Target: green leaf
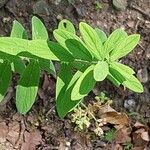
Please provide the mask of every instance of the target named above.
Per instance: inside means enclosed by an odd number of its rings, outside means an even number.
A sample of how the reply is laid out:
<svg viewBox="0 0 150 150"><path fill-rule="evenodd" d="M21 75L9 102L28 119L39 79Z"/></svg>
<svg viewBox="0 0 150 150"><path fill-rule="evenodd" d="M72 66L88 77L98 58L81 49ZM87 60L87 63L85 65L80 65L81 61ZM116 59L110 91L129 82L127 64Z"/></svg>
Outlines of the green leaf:
<svg viewBox="0 0 150 150"><path fill-rule="evenodd" d="M11 35L9 36L23 39L28 39L27 33L23 26L17 21L14 21L13 23L13 27L11 33ZM24 62L21 60L22 59L16 56L14 57L10 55L10 56L7 58L13 62L12 65L12 70L17 73L22 74L25 68L25 66ZM7 55L6 53L5 55Z"/></svg>
<svg viewBox="0 0 150 150"><path fill-rule="evenodd" d="M96 32L92 27L87 24L83 22L82 21L79 25L80 32L84 41L88 47L95 56L95 57L99 59L103 59L104 58L104 54L102 42Z"/></svg>
<svg viewBox="0 0 150 150"><path fill-rule="evenodd" d="M68 20L67 19L63 19L62 22L61 20L58 26L58 29L62 29L74 34L76 34L75 28L73 24Z"/></svg>
<svg viewBox="0 0 150 150"><path fill-rule="evenodd" d="M35 101L36 96L37 94L39 82L40 75L40 71L38 62L35 60L31 60L31 61L27 67L26 68L20 79L16 89L16 104L18 111L22 114L26 114L30 109Z"/></svg>
<svg viewBox="0 0 150 150"><path fill-rule="evenodd" d="M71 66L67 64L63 64L65 63L61 64L61 68L57 79L56 88L56 106L59 117L64 118L66 114L74 108L80 101L80 99L77 101L72 101L71 98L71 92L73 88L75 83L80 76L81 76L82 72L78 71L76 72L74 76L73 75L71 71ZM67 77L66 75L67 73Z"/></svg>
<svg viewBox="0 0 150 150"><path fill-rule="evenodd" d="M83 44L78 41L79 40L72 39L67 39L69 40L65 40L67 41L65 42L68 49L75 59L80 59L85 60L92 61L92 57L90 53L84 46L85 45L81 45Z"/></svg>
<svg viewBox="0 0 150 150"><path fill-rule="evenodd" d="M94 86L96 82L94 79L93 74L94 65L92 65L85 70L85 71L77 81L72 91L71 96L71 100L74 100L72 101L82 99L84 97L89 93Z"/></svg>
<svg viewBox="0 0 150 150"><path fill-rule="evenodd" d="M105 53L109 54L113 49L116 49L116 46L122 44L121 41L127 37L127 33L122 29L120 28L118 29L117 29L111 33L111 34L108 38L106 42L104 43Z"/></svg>
<svg viewBox="0 0 150 150"><path fill-rule="evenodd" d="M137 78L133 76L133 70L129 70L132 68L129 69L129 67L127 70L123 70L124 68L123 66L123 68L120 67L120 63L119 66L119 67L115 64L116 65L112 64L114 65L111 64L109 70L113 77L118 81L124 86L134 91L135 92L142 93L143 91L143 87L141 83L139 82ZM126 67L125 65L125 69Z"/></svg>
<svg viewBox="0 0 150 150"><path fill-rule="evenodd" d="M15 21L17 20L13 21L13 26L11 31L11 35L9 36L19 38L28 39L28 36L26 31L22 25L17 21Z"/></svg>
<svg viewBox="0 0 150 150"><path fill-rule="evenodd" d="M45 26L40 19L35 16L33 16L32 19L32 38L33 40L37 39L48 40L48 34L46 29Z"/></svg>
<svg viewBox="0 0 150 150"><path fill-rule="evenodd" d="M110 73L109 73L107 77L107 79L111 81L116 87L119 87L121 83Z"/></svg>
<svg viewBox="0 0 150 150"><path fill-rule="evenodd" d="M107 76L109 72L109 67L107 62L105 61L97 61L99 62L95 65L94 70L94 79L97 81L103 81Z"/></svg>
<svg viewBox="0 0 150 150"><path fill-rule="evenodd" d="M0 51L1 51L8 54L13 55L21 55L21 53L23 57L24 53L28 53L32 54L31 57L32 59L32 55L34 55L41 58L52 60L59 60L53 53L50 49L49 46L49 42L48 42L45 40L27 40L18 38L6 37L1 37L0 40Z"/></svg>
<svg viewBox="0 0 150 150"><path fill-rule="evenodd" d="M123 85L133 91L138 93L142 93L144 90L142 85L138 79L132 75L131 77L122 83Z"/></svg>
<svg viewBox="0 0 150 150"><path fill-rule="evenodd" d="M101 30L99 28L95 28L95 30L97 34L102 42L102 43L106 42L107 39L107 35Z"/></svg>
<svg viewBox="0 0 150 150"><path fill-rule="evenodd" d="M58 43L49 41L48 44L49 47L52 53L56 56L57 56L58 59L65 62L70 62L74 61L74 59L70 52L63 47L59 44Z"/></svg>
<svg viewBox="0 0 150 150"><path fill-rule="evenodd" d="M67 48L66 45L65 41L66 43L66 40L70 39L74 39L82 43L84 42L77 36L72 33L65 30L59 29L55 29L57 30L54 30L53 34L55 38L63 47Z"/></svg>
<svg viewBox="0 0 150 150"><path fill-rule="evenodd" d="M134 72L132 69L127 66L114 62L115 63L110 63L110 66L116 70L126 78L130 78L130 77ZM126 70L125 71L125 69L126 69Z"/></svg>
<svg viewBox="0 0 150 150"><path fill-rule="evenodd" d="M126 55L133 50L138 43L140 39L140 35L136 34L132 34L134 35L131 35L127 37L123 40L122 40L121 44L117 45L117 47L115 47L115 48L112 52L110 56L112 61L114 61L121 58L122 57Z"/></svg>
<svg viewBox="0 0 150 150"><path fill-rule="evenodd" d="M37 60L39 61L39 65L41 70L46 71L50 74L51 74L55 77L56 77L56 73L54 65L52 62L52 61L44 59L39 58L41 59Z"/></svg>
<svg viewBox="0 0 150 150"><path fill-rule="evenodd" d="M109 69L110 74L114 77L112 78L114 78L119 82L122 84L125 80L126 82L126 78L117 70L116 70L110 66Z"/></svg>
<svg viewBox="0 0 150 150"><path fill-rule="evenodd" d="M12 70L16 73L22 74L23 73L25 69L25 65L22 60L18 57L14 57L16 58L13 60L12 66Z"/></svg>
<svg viewBox="0 0 150 150"><path fill-rule="evenodd" d="M128 73L129 74L135 74L135 71L133 69L126 65L122 64L118 62L114 62L110 63L112 65L110 66L114 66L116 69L120 70L118 69L121 69Z"/></svg>
<svg viewBox="0 0 150 150"><path fill-rule="evenodd" d="M11 66L9 62L10 61L5 61L2 63L0 63L0 103L2 101L6 93L11 81L12 74L11 70Z"/></svg>
<svg viewBox="0 0 150 150"><path fill-rule="evenodd" d="M48 34L46 29L45 26L40 19L35 16L33 17L32 18L32 39L35 40L40 39L45 40L43 39L48 40ZM52 73L55 77L56 75L56 73L55 68L52 61L43 59L41 59L43 58L39 59L39 64L41 69L47 71L48 73Z"/></svg>
<svg viewBox="0 0 150 150"><path fill-rule="evenodd" d="M114 5L116 9L121 10L125 10L127 6L127 1L123 0L112 0L113 4Z"/></svg>

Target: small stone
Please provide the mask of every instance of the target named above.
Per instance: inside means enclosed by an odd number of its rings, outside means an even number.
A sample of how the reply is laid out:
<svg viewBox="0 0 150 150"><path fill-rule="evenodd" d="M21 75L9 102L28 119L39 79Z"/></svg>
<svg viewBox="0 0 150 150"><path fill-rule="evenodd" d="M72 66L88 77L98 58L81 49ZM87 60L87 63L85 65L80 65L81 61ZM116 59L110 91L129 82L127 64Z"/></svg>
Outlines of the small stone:
<svg viewBox="0 0 150 150"><path fill-rule="evenodd" d="M114 5L116 9L121 10L125 10L127 6L127 0L113 0L113 5Z"/></svg>
<svg viewBox="0 0 150 150"><path fill-rule="evenodd" d="M60 5L58 4L62 1L60 0L56 0L54 1L55 5Z"/></svg>
<svg viewBox="0 0 150 150"><path fill-rule="evenodd" d="M137 75L138 79L143 83L149 82L148 81L148 71L146 67L145 68L138 70Z"/></svg>
<svg viewBox="0 0 150 150"><path fill-rule="evenodd" d="M6 4L8 0L0 0L0 8L1 8Z"/></svg>
<svg viewBox="0 0 150 150"><path fill-rule="evenodd" d="M129 111L133 111L134 106L135 108L136 103L134 99L126 99L124 103L124 108L128 109Z"/></svg>
<svg viewBox="0 0 150 150"><path fill-rule="evenodd" d="M133 28L135 24L134 21L131 21L127 22L128 27Z"/></svg>
<svg viewBox="0 0 150 150"><path fill-rule="evenodd" d="M48 4L45 0L41 0L39 1L33 5L33 10L34 14L47 15L49 16L50 14L50 10L48 6Z"/></svg>

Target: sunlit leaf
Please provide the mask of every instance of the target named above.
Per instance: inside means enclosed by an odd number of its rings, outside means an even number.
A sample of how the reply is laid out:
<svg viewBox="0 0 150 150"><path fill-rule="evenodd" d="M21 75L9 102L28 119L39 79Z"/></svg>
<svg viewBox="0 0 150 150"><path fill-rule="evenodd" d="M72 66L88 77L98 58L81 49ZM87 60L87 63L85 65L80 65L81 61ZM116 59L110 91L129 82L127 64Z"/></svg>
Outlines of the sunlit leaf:
<svg viewBox="0 0 150 150"><path fill-rule="evenodd" d="M16 105L18 110L21 114L25 114L30 110L32 106L35 101L35 99L37 94L39 82L40 75L40 71L38 62L35 60L31 60L31 61L28 66L27 66L20 79L17 86L16 91Z"/></svg>
<svg viewBox="0 0 150 150"><path fill-rule="evenodd" d="M105 54L104 54L102 42L96 32L92 27L87 24L83 22L82 21L79 25L80 32L84 41L88 47L95 56L95 57L99 59L103 59Z"/></svg>
<svg viewBox="0 0 150 150"><path fill-rule="evenodd" d="M121 44L120 44L112 51L110 56L112 61L119 59L122 57L126 55L133 50L138 43L140 39L140 35L136 34L132 34L134 35L131 35L127 37L123 40L122 40Z"/></svg>
<svg viewBox="0 0 150 150"><path fill-rule="evenodd" d="M58 29L62 29L72 33L75 34L76 34L75 28L73 24L68 20L67 19L63 19L62 22L61 20L58 26Z"/></svg>
<svg viewBox="0 0 150 150"><path fill-rule="evenodd" d="M26 31L22 25L16 20L14 21L13 22L13 26L11 31L11 35L9 36L19 38L28 39L28 36Z"/></svg>
<svg viewBox="0 0 150 150"><path fill-rule="evenodd" d="M32 19L32 38L33 40L37 39L48 40L48 34L46 29L44 25L40 19L35 16L33 16Z"/></svg>
<svg viewBox="0 0 150 150"><path fill-rule="evenodd" d="M71 100L77 100L81 99L87 95L92 89L94 86L96 82L94 79L93 74L94 65L92 65L85 70L85 71L77 81L74 87L73 88L71 95Z"/></svg>
<svg viewBox="0 0 150 150"><path fill-rule="evenodd" d="M100 29L99 28L95 28L95 30L99 37L102 42L102 43L106 42L107 39L107 35Z"/></svg>
<svg viewBox="0 0 150 150"><path fill-rule="evenodd" d="M95 65L94 70L94 79L97 81L103 81L107 76L109 72L109 67L107 62L105 61L97 61L99 62Z"/></svg>

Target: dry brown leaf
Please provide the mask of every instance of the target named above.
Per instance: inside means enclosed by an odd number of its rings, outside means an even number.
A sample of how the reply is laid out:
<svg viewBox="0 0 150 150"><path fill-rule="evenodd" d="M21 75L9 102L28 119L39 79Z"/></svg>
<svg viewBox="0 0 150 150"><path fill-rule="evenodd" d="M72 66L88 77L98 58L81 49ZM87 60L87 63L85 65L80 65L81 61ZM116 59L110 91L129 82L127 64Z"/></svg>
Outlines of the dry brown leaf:
<svg viewBox="0 0 150 150"><path fill-rule="evenodd" d="M132 134L133 138L133 142L134 146L140 147L144 145L146 146L147 145L149 141L149 137L148 132L144 131L146 130L142 128L143 129L139 129L137 130Z"/></svg>
<svg viewBox="0 0 150 150"><path fill-rule="evenodd" d="M145 125L144 125L141 123L137 121L134 125L135 128L139 128L144 127L145 129Z"/></svg>
<svg viewBox="0 0 150 150"><path fill-rule="evenodd" d="M129 120L128 116L124 113L120 113L113 109L110 105L110 103L103 104L103 105L99 102L94 102L93 104L89 104L88 107L88 108L91 112L95 112L96 116L98 113L98 117L102 119L105 119L107 124L108 123L115 125L115 128L118 130L124 127L124 126L128 126L129 124Z"/></svg>
<svg viewBox="0 0 150 150"><path fill-rule="evenodd" d="M118 130L124 127L124 126L128 126L129 124L129 120L128 116L124 113L112 112L106 112L106 113L101 116L101 117L106 119L106 122L112 124L116 126L114 127Z"/></svg>
<svg viewBox="0 0 150 150"><path fill-rule="evenodd" d="M141 138L145 141L149 142L150 141L148 132L142 132L141 134Z"/></svg>
<svg viewBox="0 0 150 150"><path fill-rule="evenodd" d="M131 142L131 138L130 135L131 131L130 128L127 128L125 127L121 129L116 132L115 137L115 142L121 144L129 142Z"/></svg>
<svg viewBox="0 0 150 150"><path fill-rule="evenodd" d="M8 127L5 122L1 122L0 125L0 143L4 143L6 141L6 137L8 133Z"/></svg>
<svg viewBox="0 0 150 150"><path fill-rule="evenodd" d="M140 146L142 147L134 147L133 150L148 150L148 149L144 147L146 146Z"/></svg>
<svg viewBox="0 0 150 150"><path fill-rule="evenodd" d="M123 150L123 147L119 144L113 143L109 143L111 144L107 144L107 147L106 145L105 150Z"/></svg>
<svg viewBox="0 0 150 150"><path fill-rule="evenodd" d="M145 148L150 141L149 132L148 134L149 130L148 127L138 122L137 121L134 125L135 130L132 134L133 143L135 147L139 147L137 148L139 149L144 146Z"/></svg>
<svg viewBox="0 0 150 150"><path fill-rule="evenodd" d="M108 104L106 105L101 106L99 110L99 114L100 116L106 113L111 112L116 112L112 107L111 108L109 104Z"/></svg>
<svg viewBox="0 0 150 150"><path fill-rule="evenodd" d="M20 125L19 122L15 121L11 122L10 122L8 126L9 126L9 131L7 137L7 139L14 147L19 138L20 129Z"/></svg>
<svg viewBox="0 0 150 150"><path fill-rule="evenodd" d="M123 150L122 146L120 144L116 144L114 148L114 150Z"/></svg>
<svg viewBox="0 0 150 150"><path fill-rule="evenodd" d="M36 150L36 146L38 146L42 141L42 137L39 131L29 132L25 131L24 135L25 141L22 145L21 150Z"/></svg>

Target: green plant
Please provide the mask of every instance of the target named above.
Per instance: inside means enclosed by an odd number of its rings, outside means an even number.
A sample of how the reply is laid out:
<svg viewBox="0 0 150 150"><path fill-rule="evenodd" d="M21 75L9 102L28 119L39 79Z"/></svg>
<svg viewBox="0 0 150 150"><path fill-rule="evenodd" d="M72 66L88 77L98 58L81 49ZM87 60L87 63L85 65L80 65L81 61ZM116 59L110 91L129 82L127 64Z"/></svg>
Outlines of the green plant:
<svg viewBox="0 0 150 150"><path fill-rule="evenodd" d="M133 144L129 142L129 143L122 144L124 145L124 146L123 150L132 150L133 148Z"/></svg>
<svg viewBox="0 0 150 150"><path fill-rule="evenodd" d="M95 2L95 10L98 11L99 11L103 8L101 3L97 0Z"/></svg>
<svg viewBox="0 0 150 150"><path fill-rule="evenodd" d="M66 22L60 22L61 26L59 24L58 29L54 30L54 36L60 45L61 45L70 52L71 55L75 58L74 62L68 63L62 63L61 69L57 79L56 90L56 100L57 110L60 117L64 117L68 111L70 111L89 93L94 86L97 81L102 81L107 78L109 80L118 87L121 85L139 93L143 92L143 87L136 77L134 76L135 72L129 67L125 65L118 62L118 60L129 53L136 46L139 41L140 37L138 34L128 35L124 30L120 29L115 30L108 38L104 32L98 28L94 29L86 23L80 22L79 26L81 37L79 37L75 34L75 30L73 26L70 22L66 20ZM75 74L72 73L72 68L76 68L77 70ZM66 78L66 74L68 75Z"/></svg>
<svg viewBox="0 0 150 150"><path fill-rule="evenodd" d="M21 76L16 89L16 105L19 112L23 114L27 113L28 111L32 106L35 100L37 94L39 81L40 75L40 70L44 70L48 72L53 74L55 77L55 69L52 62L48 60L42 58L38 58L34 57L34 60L32 57L28 58L24 56L21 60L22 57L9 55L9 54L2 53L1 58L1 59L5 61L1 65L1 70L0 68L1 73L0 78L1 76L1 92L0 90L1 95L0 100L4 100L3 99L7 91L7 89L11 80L11 74L12 74L11 70L15 72L20 74L20 76ZM33 40L38 39L43 39L47 40L48 39L48 35L46 30L43 24L37 17L33 17L32 20L32 38ZM17 38L24 39L28 39L27 33L23 27L18 21L14 21L11 33L12 40L17 41ZM28 61L28 65L26 66L24 61L25 57ZM3 45L2 41L0 45ZM10 49L12 48L10 43ZM9 42L8 45L9 47ZM20 48L19 46L18 49Z"/></svg>
<svg viewBox="0 0 150 150"><path fill-rule="evenodd" d="M114 139L116 130L115 129L112 129L108 130L108 131L104 133L104 135L103 139L107 141L108 142L112 142Z"/></svg>
<svg viewBox="0 0 150 150"><path fill-rule="evenodd" d="M107 78L109 80L118 87L121 85L139 93L143 92L143 87L136 77L134 76L135 72L129 67L117 61L128 54L139 42L140 36L137 34L129 35L121 29L115 30L108 38L103 31L97 28L95 29L82 21L79 25L81 36L77 36L73 24L67 20L62 20L59 24L58 29L54 30L54 36L58 42L53 42L48 39L48 35L44 24L36 17L32 17L32 40L28 40L25 30L19 22L15 21L13 27L11 34L11 37L0 37L0 56L3 62L0 66L4 71L0 74L1 81L0 94L4 97L11 78L11 69L20 74L20 79L17 86L16 93L16 103L18 111L23 114L27 113L35 101L37 93L40 75L40 70L45 70L54 75L56 75L52 61L60 61L61 68L57 77L56 90L56 105L58 114L62 118L78 104L79 104L84 97L91 91L97 81L102 81ZM24 59L28 60L28 65L24 64ZM9 66L13 63L13 67ZM4 74L7 74L6 79Z"/></svg>
<svg viewBox="0 0 150 150"><path fill-rule="evenodd" d="M109 101L111 100L107 97L105 92L100 92L100 94L95 97L96 100L102 102L103 103L107 103L105 102Z"/></svg>

